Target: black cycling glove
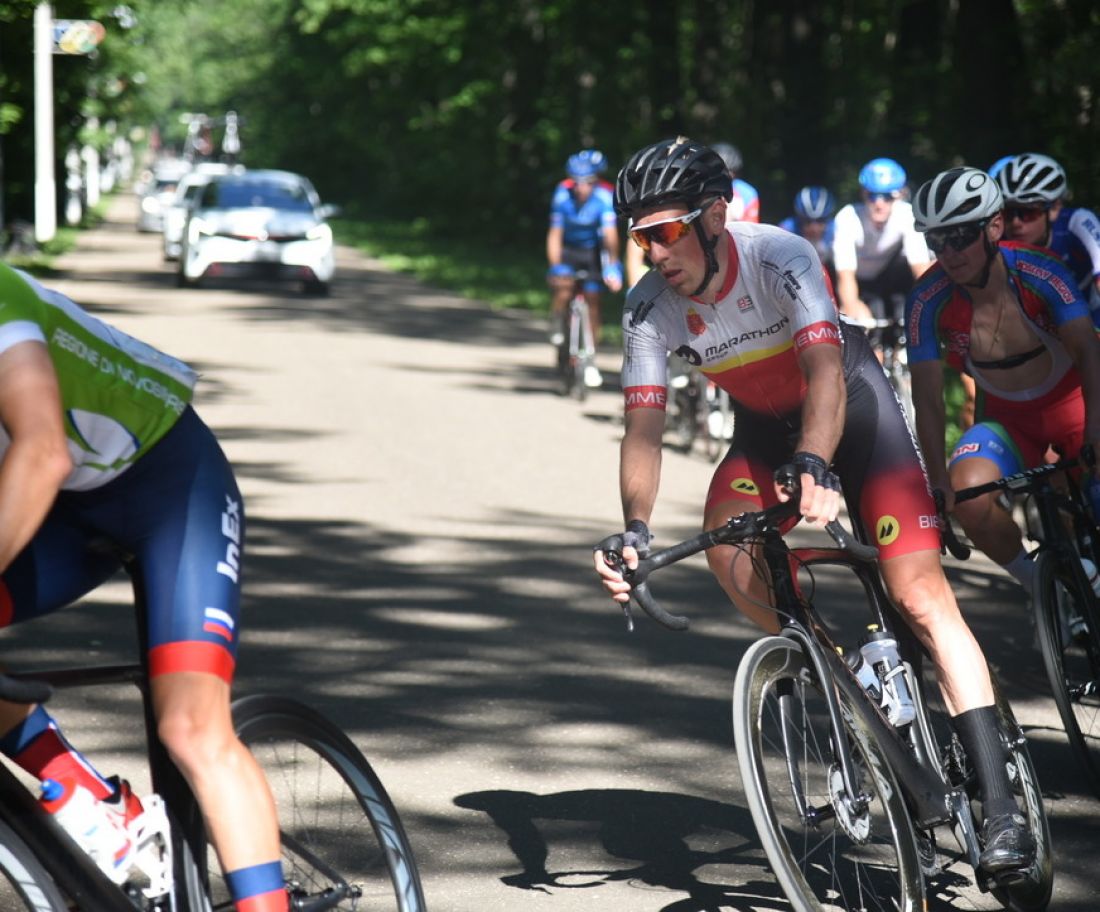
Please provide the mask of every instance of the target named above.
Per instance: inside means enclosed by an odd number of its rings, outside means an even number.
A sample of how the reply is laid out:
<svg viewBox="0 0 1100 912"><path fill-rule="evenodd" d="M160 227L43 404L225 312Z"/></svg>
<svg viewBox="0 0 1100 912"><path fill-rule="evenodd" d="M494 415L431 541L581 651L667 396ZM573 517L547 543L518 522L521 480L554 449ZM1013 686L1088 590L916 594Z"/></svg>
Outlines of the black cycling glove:
<svg viewBox="0 0 1100 912"><path fill-rule="evenodd" d="M792 462L797 473L802 474L809 474L817 485L830 490L840 490L839 478L830 470L827 462L821 457L813 453L805 451L799 451L794 454Z"/></svg>
<svg viewBox="0 0 1100 912"><path fill-rule="evenodd" d="M623 548L628 547L634 548L642 558L649 553L649 546L652 536L647 524L641 520L636 519L628 522L624 531L607 537L595 546L594 551L615 551L621 553Z"/></svg>

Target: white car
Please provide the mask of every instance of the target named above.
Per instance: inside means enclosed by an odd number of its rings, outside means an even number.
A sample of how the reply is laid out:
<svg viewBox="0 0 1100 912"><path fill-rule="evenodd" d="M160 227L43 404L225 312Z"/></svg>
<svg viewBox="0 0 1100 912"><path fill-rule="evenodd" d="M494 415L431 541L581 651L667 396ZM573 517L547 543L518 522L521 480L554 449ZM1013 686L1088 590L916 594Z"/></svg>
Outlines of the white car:
<svg viewBox="0 0 1100 912"><path fill-rule="evenodd" d="M203 162L195 165L194 169L181 179L171 200L163 209L162 230L163 257L165 261L173 261L178 259L182 243L182 238L189 210L197 200L203 186L215 177L231 173L234 169L227 164Z"/></svg>
<svg viewBox="0 0 1100 912"><path fill-rule="evenodd" d="M335 207L322 205L312 184L304 177L289 172L270 170L252 170L218 177L206 184L188 215L176 278L181 286L195 284L206 277L260 277L299 281L307 293L326 294L335 270L333 236L326 219L337 213Z"/></svg>
<svg viewBox="0 0 1100 912"><path fill-rule="evenodd" d="M138 205L137 230L141 232L155 232L161 230L164 210L171 203L179 183L187 174L191 164L181 160L169 160L157 165L149 176L138 186Z"/></svg>

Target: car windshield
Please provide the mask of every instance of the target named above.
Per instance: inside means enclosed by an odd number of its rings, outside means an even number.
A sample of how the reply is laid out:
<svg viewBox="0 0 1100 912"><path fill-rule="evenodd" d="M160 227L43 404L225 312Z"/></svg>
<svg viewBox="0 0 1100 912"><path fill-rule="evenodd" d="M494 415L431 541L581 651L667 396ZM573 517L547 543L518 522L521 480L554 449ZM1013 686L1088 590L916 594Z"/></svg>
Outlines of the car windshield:
<svg viewBox="0 0 1100 912"><path fill-rule="evenodd" d="M241 182L221 181L216 184L216 197L213 205L217 208L234 208L265 207L306 212L312 211L313 207L305 188L300 184L281 182L272 182L249 181Z"/></svg>

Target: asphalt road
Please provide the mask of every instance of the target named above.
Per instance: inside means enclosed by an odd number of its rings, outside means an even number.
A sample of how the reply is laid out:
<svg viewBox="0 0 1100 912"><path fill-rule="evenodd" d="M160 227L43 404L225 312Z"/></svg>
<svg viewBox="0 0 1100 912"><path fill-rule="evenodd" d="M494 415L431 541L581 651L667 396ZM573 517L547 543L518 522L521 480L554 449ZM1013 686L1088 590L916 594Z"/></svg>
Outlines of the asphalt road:
<svg viewBox="0 0 1100 912"><path fill-rule="evenodd" d="M619 525L616 473L621 408L615 354L602 356L609 386L583 405L555 396L544 326L526 314L505 313L425 287L343 248L331 298L308 298L274 284L177 289L154 236L135 233L133 199L117 198L108 221L60 260L54 285L121 328L195 364L203 375L195 402L237 467L249 514L244 632L237 691L288 691L313 702L345 727L378 769L411 831L432 912L775 910L787 908L767 869L740 791L729 726L729 696L738 659L756 634L725 605L701 558L665 572L658 590L669 608L692 616L691 631L672 635L642 619L631 636L590 570L590 545ZM1058 866L1054 910L1099 909L1096 866L1100 804L1088 795L1061 732L1021 596L990 564L977 559L948 568L972 623L1028 731L1051 817ZM125 586L116 581L53 620L8 631L5 653L25 661L123 657L132 646ZM138 735L123 696L60 699L57 710L79 747L124 767ZM712 466L701 457L669 452L654 527L665 544L695 531ZM957 869L935 882L934 910L998 908ZM830 577L822 587L828 608L843 614L856 592L847 580Z"/></svg>

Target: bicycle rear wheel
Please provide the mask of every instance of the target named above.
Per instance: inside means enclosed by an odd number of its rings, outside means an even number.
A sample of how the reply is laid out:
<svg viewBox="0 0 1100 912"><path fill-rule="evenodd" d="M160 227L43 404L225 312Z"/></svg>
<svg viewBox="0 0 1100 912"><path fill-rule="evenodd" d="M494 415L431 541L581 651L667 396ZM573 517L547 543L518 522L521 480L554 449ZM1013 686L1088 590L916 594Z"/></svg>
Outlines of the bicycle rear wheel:
<svg viewBox="0 0 1100 912"><path fill-rule="evenodd" d="M870 798L862 812L849 809L834 752L828 714L820 684L797 644L783 637L767 637L753 644L740 663L734 688L733 725L739 764L747 802L775 876L793 908L802 912L845 910L918 912L924 908L924 886L914 834L900 789L872 734L863 725L857 708L844 704L845 735L857 768L859 790Z"/></svg>
<svg viewBox="0 0 1100 912"><path fill-rule="evenodd" d="M1091 789L1100 796L1100 631L1097 627L1091 592L1086 593L1076 568L1068 564L1068 560L1055 552L1044 550L1037 557L1034 607L1040 647L1055 702L1064 724L1069 741L1087 775Z"/></svg>
<svg viewBox="0 0 1100 912"><path fill-rule="evenodd" d="M291 908L358 912L423 912L426 906L414 857L398 814L376 774L350 739L319 713L290 699L259 695L234 702L233 709L237 733L259 762L275 796L279 817L283 870L291 895ZM210 894L216 910L233 908L213 852L209 849Z"/></svg>

